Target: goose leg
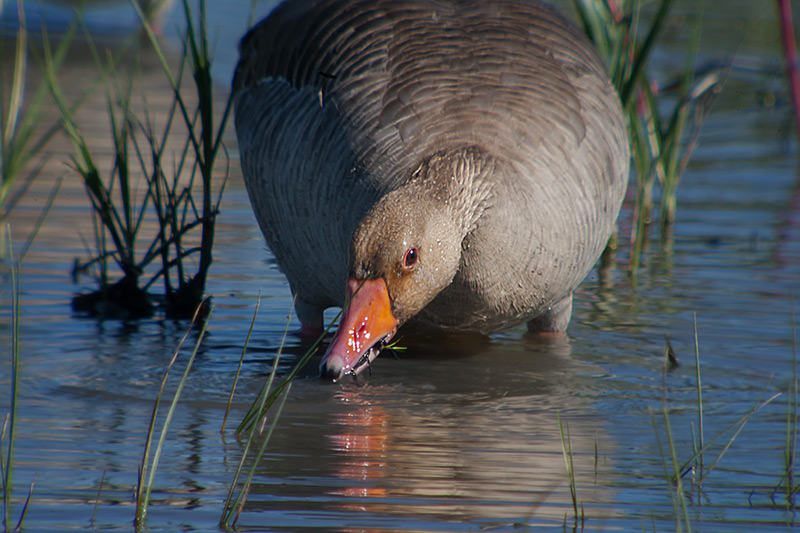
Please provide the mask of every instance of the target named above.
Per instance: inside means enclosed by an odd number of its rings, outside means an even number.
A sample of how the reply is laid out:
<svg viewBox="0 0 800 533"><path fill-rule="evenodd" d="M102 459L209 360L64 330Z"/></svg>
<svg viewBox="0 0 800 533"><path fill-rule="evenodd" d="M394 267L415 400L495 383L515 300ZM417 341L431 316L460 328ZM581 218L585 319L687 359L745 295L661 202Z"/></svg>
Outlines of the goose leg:
<svg viewBox="0 0 800 533"><path fill-rule="evenodd" d="M528 330L532 332L552 333L565 332L571 319L573 294L571 293L551 307L543 314L527 322Z"/></svg>
<svg viewBox="0 0 800 533"><path fill-rule="evenodd" d="M300 335L304 338L315 339L321 335L324 331L323 318L323 314L319 307L304 300L298 294L295 304L295 310L301 323Z"/></svg>

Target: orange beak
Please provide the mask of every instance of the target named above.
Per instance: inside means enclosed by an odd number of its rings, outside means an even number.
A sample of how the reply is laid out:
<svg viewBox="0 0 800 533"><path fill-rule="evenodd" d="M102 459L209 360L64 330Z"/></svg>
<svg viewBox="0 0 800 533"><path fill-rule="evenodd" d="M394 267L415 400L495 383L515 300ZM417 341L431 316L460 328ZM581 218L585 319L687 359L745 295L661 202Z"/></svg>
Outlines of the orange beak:
<svg viewBox="0 0 800 533"><path fill-rule="evenodd" d="M321 374L331 378L335 381L347 374L356 375L366 367L376 358L380 350L374 348L379 342L387 340L393 336L398 326L398 322L391 310L391 304L385 281L381 278L372 280L360 280L350 277L347 282L346 305L337 331L320 365Z"/></svg>

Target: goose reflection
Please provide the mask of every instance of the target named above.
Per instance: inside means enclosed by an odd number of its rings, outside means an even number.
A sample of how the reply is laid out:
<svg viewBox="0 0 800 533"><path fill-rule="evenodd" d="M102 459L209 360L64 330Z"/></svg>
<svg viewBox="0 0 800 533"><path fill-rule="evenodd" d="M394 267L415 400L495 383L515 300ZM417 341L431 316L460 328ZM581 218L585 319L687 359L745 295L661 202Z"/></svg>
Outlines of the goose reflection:
<svg viewBox="0 0 800 533"><path fill-rule="evenodd" d="M312 397L302 398L282 416L281 440L285 442L264 468L272 483L254 487L254 493L268 493L267 501L251 500L251 509L275 510L268 500L293 509L301 508L347 517L347 521L411 518L428 523L462 521L494 526L540 521L561 523L572 511L558 420L559 412L568 422L581 500L598 501L589 493L597 490L583 480L592 479L598 435L591 409L576 391L588 389L581 375L590 373L571 359L567 336L548 338L527 338L517 342L467 339L460 345L451 339L415 347L397 361L384 358L382 364L396 366L390 371L377 372L370 381L338 386L315 412L328 419L318 420L316 428L309 428ZM290 494L282 494L275 477L295 478ZM429 358L429 364L419 366L410 353ZM315 431L326 432L318 441L309 435ZM296 482L300 472L308 485Z"/></svg>

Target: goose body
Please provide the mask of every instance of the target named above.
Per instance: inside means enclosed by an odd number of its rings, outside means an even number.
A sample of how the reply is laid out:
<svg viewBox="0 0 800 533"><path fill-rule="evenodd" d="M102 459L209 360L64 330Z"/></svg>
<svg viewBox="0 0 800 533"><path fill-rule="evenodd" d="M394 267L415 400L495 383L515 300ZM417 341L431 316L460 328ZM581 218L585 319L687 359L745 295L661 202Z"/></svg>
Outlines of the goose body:
<svg viewBox="0 0 800 533"><path fill-rule="evenodd" d="M321 330L324 308L348 305L321 367L334 378L357 373L378 354L375 349L407 321L443 330L489 333L527 322L533 330L564 331L571 315L572 293L595 264L613 230L627 182L629 160L628 141L619 100L598 57L579 30L546 5L524 0L301 0L284 3L246 35L240 46L241 57L234 78L236 128L245 183L259 224L296 298L296 311L304 329Z"/></svg>

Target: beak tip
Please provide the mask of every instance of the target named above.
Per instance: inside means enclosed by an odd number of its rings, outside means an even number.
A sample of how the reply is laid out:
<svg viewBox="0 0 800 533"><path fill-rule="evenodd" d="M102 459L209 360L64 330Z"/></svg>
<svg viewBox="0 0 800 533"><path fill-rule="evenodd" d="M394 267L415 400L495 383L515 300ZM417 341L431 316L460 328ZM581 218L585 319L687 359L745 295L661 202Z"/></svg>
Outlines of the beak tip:
<svg viewBox="0 0 800 533"><path fill-rule="evenodd" d="M341 360L326 354L326 355L321 362L319 369L321 378L330 380L336 382L342 378L345 374L345 366Z"/></svg>

